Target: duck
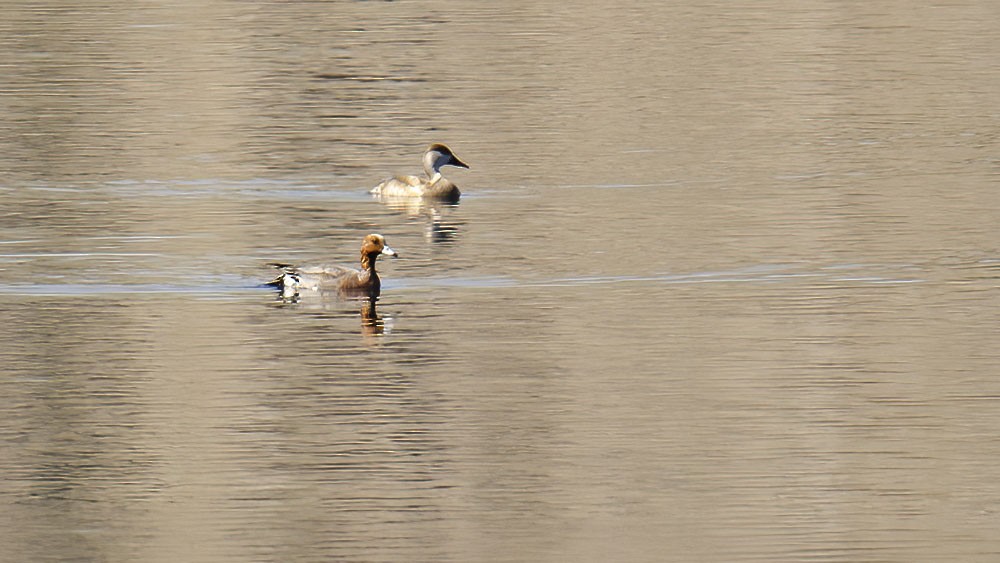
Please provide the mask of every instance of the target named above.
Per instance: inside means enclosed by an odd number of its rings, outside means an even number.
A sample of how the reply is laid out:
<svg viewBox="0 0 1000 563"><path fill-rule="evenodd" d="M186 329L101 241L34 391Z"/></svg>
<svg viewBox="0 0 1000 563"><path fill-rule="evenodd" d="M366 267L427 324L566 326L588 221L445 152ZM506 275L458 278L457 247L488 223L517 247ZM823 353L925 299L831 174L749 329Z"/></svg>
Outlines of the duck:
<svg viewBox="0 0 1000 563"><path fill-rule="evenodd" d="M444 166L452 166L469 169L469 166L458 158L449 147L440 143L436 143L429 146L423 157L423 165L426 177L410 176L397 176L387 179L371 190L370 193L380 196L393 197L419 197L454 202L459 200L461 193L456 185L442 176L440 169Z"/></svg>
<svg viewBox="0 0 1000 563"><path fill-rule="evenodd" d="M364 237L361 247L361 270L344 266L332 265L319 265L298 267L286 264L275 263L270 265L282 271L279 275L267 285L281 289L283 297L288 298L298 295L302 290L327 291L337 291L343 294L356 295L379 296L381 281L375 268L376 261L379 255L398 257L398 253L387 245L383 235L374 233Z"/></svg>

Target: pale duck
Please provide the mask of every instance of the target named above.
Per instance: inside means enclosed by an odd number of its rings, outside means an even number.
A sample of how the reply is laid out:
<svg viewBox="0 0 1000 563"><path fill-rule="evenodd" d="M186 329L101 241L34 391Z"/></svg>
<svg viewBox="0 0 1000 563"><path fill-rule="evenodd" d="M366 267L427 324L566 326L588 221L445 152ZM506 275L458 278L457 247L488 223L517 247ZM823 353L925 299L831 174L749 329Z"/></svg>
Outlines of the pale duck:
<svg viewBox="0 0 1000 563"><path fill-rule="evenodd" d="M391 197L420 197L455 202L460 198L461 192L455 184L443 177L440 171L441 167L448 165L468 169L468 165L463 162L444 144L435 143L428 148L423 157L423 166L427 177L407 176L398 176L387 179L371 190L372 194Z"/></svg>

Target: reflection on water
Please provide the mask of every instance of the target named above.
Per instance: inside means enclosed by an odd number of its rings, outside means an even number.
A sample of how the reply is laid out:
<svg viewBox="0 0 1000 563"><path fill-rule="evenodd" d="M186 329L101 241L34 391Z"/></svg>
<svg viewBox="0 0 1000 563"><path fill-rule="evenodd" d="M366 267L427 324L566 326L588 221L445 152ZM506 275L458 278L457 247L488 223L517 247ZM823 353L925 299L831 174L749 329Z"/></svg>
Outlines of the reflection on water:
<svg viewBox="0 0 1000 563"><path fill-rule="evenodd" d="M392 319L379 314L377 308L378 296L347 298L334 292L304 292L291 295L279 295L276 301L276 306L311 311L330 311L337 312L350 309L353 304L359 312L360 324L360 333L367 345L379 343L377 338L391 332Z"/></svg>
<svg viewBox="0 0 1000 563"><path fill-rule="evenodd" d="M364 337L373 337L383 335L386 329L384 320L377 312L377 297L361 300L361 332Z"/></svg>
<svg viewBox="0 0 1000 563"><path fill-rule="evenodd" d="M424 225L424 233L426 242L441 244L453 244L460 233L463 222L457 218L457 208L459 203L444 202L421 198L380 195L375 195L375 199L390 209Z"/></svg>
<svg viewBox="0 0 1000 563"><path fill-rule="evenodd" d="M0 25L0 339L0 559L15 561L619 561L989 561L999 552L998 299L996 144L1000 38L994 3L978 0L922 5L775 1L744 5L624 2L614 5L405 2L205 2L194 4L9 1ZM379 264L383 290L377 300L307 293L286 301L266 287L270 259L305 265L354 258L359 237L384 233L406 256ZM372 198L368 190L383 177L413 168L414 153L443 140L477 168L453 173L464 194L460 205Z"/></svg>

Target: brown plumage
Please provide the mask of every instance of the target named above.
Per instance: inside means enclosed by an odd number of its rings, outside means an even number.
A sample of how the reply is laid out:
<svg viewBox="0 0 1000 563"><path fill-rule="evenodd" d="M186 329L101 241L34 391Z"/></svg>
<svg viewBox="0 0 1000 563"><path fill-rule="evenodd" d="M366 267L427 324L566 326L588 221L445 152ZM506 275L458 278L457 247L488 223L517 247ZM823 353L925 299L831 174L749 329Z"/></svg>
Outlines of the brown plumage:
<svg viewBox="0 0 1000 563"><path fill-rule="evenodd" d="M381 254L392 256L398 256L396 252L387 245L383 236L379 234L370 234L364 238L361 248L361 270L337 265L320 265L297 267L284 264L271 264L281 270L281 274L268 284L281 289L283 296L293 296L304 290L327 291L337 291L348 294L376 296L380 293L380 279L375 268L377 257Z"/></svg>

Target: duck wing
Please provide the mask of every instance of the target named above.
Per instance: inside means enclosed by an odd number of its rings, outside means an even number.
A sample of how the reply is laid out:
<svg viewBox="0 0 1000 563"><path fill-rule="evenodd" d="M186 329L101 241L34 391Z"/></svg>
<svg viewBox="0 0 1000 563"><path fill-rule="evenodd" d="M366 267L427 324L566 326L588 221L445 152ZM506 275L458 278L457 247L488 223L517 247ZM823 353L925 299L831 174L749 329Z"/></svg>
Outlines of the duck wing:
<svg viewBox="0 0 1000 563"><path fill-rule="evenodd" d="M425 179L415 176L403 175L405 176L397 176L387 179L372 189L370 193L379 195L398 196L403 196L420 195L427 182Z"/></svg>
<svg viewBox="0 0 1000 563"><path fill-rule="evenodd" d="M340 265L310 265L293 268L294 273L325 276L338 277L350 274L357 274L360 270Z"/></svg>
<svg viewBox="0 0 1000 563"><path fill-rule="evenodd" d="M278 287L288 287L296 289L333 289L345 284L353 285L362 279L360 270L338 265L309 265L300 267L276 263L271 265L282 272L268 284Z"/></svg>

